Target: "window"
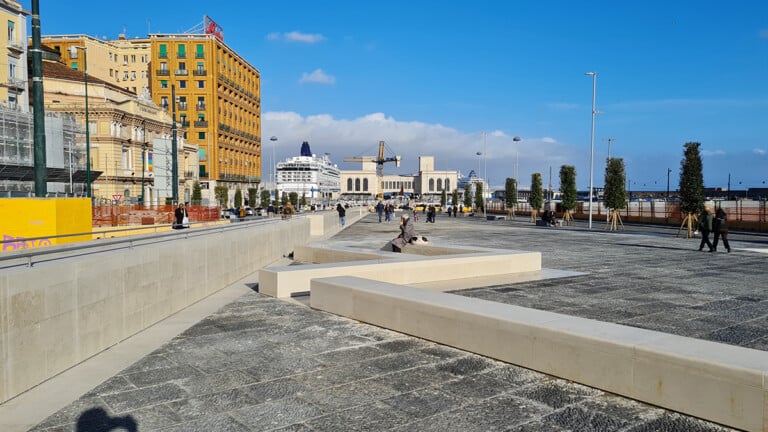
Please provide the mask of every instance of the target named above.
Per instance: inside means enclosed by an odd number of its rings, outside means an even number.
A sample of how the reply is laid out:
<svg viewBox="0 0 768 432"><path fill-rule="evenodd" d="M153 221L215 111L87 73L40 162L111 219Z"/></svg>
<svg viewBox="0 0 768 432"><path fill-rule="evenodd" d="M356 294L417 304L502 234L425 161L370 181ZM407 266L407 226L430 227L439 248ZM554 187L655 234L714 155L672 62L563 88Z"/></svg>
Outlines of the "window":
<svg viewBox="0 0 768 432"><path fill-rule="evenodd" d="M166 62L161 62L160 65L160 69L161 71L165 71L168 70L168 66Z"/></svg>
<svg viewBox="0 0 768 432"><path fill-rule="evenodd" d="M178 57L181 58L185 58L186 56L186 47L184 44L180 44L179 46L178 44Z"/></svg>
<svg viewBox="0 0 768 432"><path fill-rule="evenodd" d="M437 182L437 190L440 191L442 190L442 179L438 179Z"/></svg>
<svg viewBox="0 0 768 432"><path fill-rule="evenodd" d="M203 58L204 56L203 44L198 44L197 46L196 44L196 57L199 58Z"/></svg>
<svg viewBox="0 0 768 432"><path fill-rule="evenodd" d="M198 80L197 83L197 88L199 89L203 89L205 88L204 83L205 85L205 81L203 80Z"/></svg>
<svg viewBox="0 0 768 432"><path fill-rule="evenodd" d="M347 181L347 191L352 191L353 187L353 181L350 177Z"/></svg>
<svg viewBox="0 0 768 432"><path fill-rule="evenodd" d="M15 22L11 21L8 21L8 31L7 35L8 39L7 38L8 42L15 43L16 41L16 35Z"/></svg>
<svg viewBox="0 0 768 432"><path fill-rule="evenodd" d="M168 87L168 81L166 80L162 80L160 81L161 85L161 89L167 89Z"/></svg>
<svg viewBox="0 0 768 432"><path fill-rule="evenodd" d="M363 191L366 192L368 191L368 180L369 179L365 178L363 180Z"/></svg>
<svg viewBox="0 0 768 432"><path fill-rule="evenodd" d="M447 177L445 180L445 189L448 191L452 190L450 188L450 181Z"/></svg>
<svg viewBox="0 0 768 432"><path fill-rule="evenodd" d="M110 51L109 56L109 61L112 61L113 59L113 55Z"/></svg>
<svg viewBox="0 0 768 432"><path fill-rule="evenodd" d="M123 58L123 64L126 65L128 64L128 55L124 55Z"/></svg>
<svg viewBox="0 0 768 432"><path fill-rule="evenodd" d="M206 136L206 132L198 132L198 139L200 140L204 140L206 139L205 134Z"/></svg>
<svg viewBox="0 0 768 432"><path fill-rule="evenodd" d="M360 191L360 180L361 179L357 178L355 180L355 191Z"/></svg>
<svg viewBox="0 0 768 432"><path fill-rule="evenodd" d="M136 63L136 55L131 55L131 63Z"/></svg>
<svg viewBox="0 0 768 432"><path fill-rule="evenodd" d="M11 80L15 80L17 76L17 65L13 59L9 58L9 63L8 78Z"/></svg>
<svg viewBox="0 0 768 432"><path fill-rule="evenodd" d="M429 178L429 190L430 192L434 192L434 185L435 187L434 179Z"/></svg>
<svg viewBox="0 0 768 432"><path fill-rule="evenodd" d="M112 77L114 76L114 72L110 67L109 72L109 76Z"/></svg>
<svg viewBox="0 0 768 432"><path fill-rule="evenodd" d="M186 62L179 62L179 70L186 70Z"/></svg>
<svg viewBox="0 0 768 432"><path fill-rule="evenodd" d="M167 45L165 44L160 44L159 49L159 57L162 58L167 58Z"/></svg>
<svg viewBox="0 0 768 432"><path fill-rule="evenodd" d="M205 97L203 96L198 96L197 101L197 109L205 109Z"/></svg>
<svg viewBox="0 0 768 432"><path fill-rule="evenodd" d="M128 76L129 77L128 71L124 71L123 74L123 80L128 80Z"/></svg>
<svg viewBox="0 0 768 432"><path fill-rule="evenodd" d="M78 63L76 62L72 62L71 64L71 68L75 70L79 69L78 68Z"/></svg>
<svg viewBox="0 0 768 432"><path fill-rule="evenodd" d="M131 80L136 80L136 76L137 77L136 71L132 71L131 74Z"/></svg>
<svg viewBox="0 0 768 432"><path fill-rule="evenodd" d="M162 96L161 99L161 107L166 108L168 107L168 96Z"/></svg>
<svg viewBox="0 0 768 432"><path fill-rule="evenodd" d="M180 80L179 83L179 87L180 89L184 89L187 88L186 81L187 80Z"/></svg>

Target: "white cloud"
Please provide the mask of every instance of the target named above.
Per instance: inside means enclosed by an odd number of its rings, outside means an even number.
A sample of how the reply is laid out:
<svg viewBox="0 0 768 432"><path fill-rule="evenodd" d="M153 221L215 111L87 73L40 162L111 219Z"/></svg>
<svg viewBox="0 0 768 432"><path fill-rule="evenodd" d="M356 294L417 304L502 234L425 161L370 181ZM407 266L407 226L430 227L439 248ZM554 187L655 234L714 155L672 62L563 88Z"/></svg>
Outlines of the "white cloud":
<svg viewBox="0 0 768 432"><path fill-rule="evenodd" d="M267 34L267 39L274 41L280 40L284 40L288 42L296 42L312 44L320 42L326 39L322 34L312 34L302 33L298 31L294 31L290 32L282 33L274 32Z"/></svg>
<svg viewBox="0 0 768 432"><path fill-rule="evenodd" d="M482 131L463 132L447 126L414 121L401 121L380 112L372 113L352 119L336 119L326 114L303 116L294 112L265 112L262 117L265 136L277 136L276 159L281 160L286 157L298 155L302 141L308 141L315 154L330 153L332 160L344 169L360 169L359 163L342 163L343 157L374 156L378 149L378 141L384 140L393 154L402 156L402 167L385 166L385 172L408 174L418 172L418 156L434 156L436 169L460 170L465 176L471 170L477 170L479 162L487 162L487 171L493 187L503 187L505 177L514 177L515 155L519 155L519 173L521 186L527 185L532 172L547 172L550 166L556 172L562 164L572 164L585 163L588 153L550 137L539 138L525 137L519 142L514 142L512 137L501 131L488 132L484 143ZM487 155L484 161L478 160L477 152L485 147ZM270 149L268 142L265 146L265 163L269 163Z"/></svg>
<svg viewBox="0 0 768 432"><path fill-rule="evenodd" d="M722 156L726 154L725 151L721 150L702 150L701 155L705 157L714 156Z"/></svg>
<svg viewBox="0 0 768 432"><path fill-rule="evenodd" d="M768 153L766 150L762 149L759 149L755 148L757 149L753 149L753 153L757 155L765 155Z"/></svg>
<svg viewBox="0 0 768 432"><path fill-rule="evenodd" d="M317 69L310 73L303 73L301 79L300 77L299 83L310 83L331 84L335 84L335 77L330 75L325 74L321 69Z"/></svg>

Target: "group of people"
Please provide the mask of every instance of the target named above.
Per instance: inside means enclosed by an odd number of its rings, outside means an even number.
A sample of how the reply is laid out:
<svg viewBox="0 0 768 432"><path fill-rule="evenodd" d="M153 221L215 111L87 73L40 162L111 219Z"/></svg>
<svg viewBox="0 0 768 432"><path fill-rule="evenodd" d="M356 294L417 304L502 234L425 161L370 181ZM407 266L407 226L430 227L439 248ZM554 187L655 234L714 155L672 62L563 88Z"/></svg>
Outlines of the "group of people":
<svg viewBox="0 0 768 432"><path fill-rule="evenodd" d="M698 250L703 251L704 245L708 246L710 252L716 252L720 237L727 252L732 252L728 240L728 229L727 214L722 208L718 208L713 216L709 206L705 206L698 219L698 229L702 237ZM709 238L710 232L714 232L714 242L710 242Z"/></svg>
<svg viewBox="0 0 768 432"><path fill-rule="evenodd" d="M390 222L393 214L394 214L394 206L389 203L383 203L383 201L379 201L375 207L378 217L379 223L381 223L383 218L385 222Z"/></svg>

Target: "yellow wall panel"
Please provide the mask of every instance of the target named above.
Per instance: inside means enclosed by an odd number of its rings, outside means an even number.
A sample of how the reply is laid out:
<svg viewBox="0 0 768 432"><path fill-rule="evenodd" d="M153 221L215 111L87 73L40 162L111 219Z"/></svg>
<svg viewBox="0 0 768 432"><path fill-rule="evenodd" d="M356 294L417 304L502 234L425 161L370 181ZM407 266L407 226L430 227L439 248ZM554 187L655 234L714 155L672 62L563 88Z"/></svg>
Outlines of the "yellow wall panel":
<svg viewBox="0 0 768 432"><path fill-rule="evenodd" d="M54 238L59 235L79 233L90 233L92 229L92 216L89 198L1 198L0 203L0 237L4 242L0 251L8 251L90 240L90 235ZM35 240L26 240L39 237L43 237Z"/></svg>

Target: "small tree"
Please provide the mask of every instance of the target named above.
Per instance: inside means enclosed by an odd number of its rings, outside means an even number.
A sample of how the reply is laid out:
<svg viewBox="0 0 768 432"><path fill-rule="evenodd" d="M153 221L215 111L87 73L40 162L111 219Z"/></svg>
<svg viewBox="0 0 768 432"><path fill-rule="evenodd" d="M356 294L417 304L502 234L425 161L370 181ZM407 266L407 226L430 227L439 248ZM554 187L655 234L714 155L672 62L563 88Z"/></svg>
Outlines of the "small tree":
<svg viewBox="0 0 768 432"><path fill-rule="evenodd" d="M284 191L280 197L280 199L281 205L284 206L289 202L289 198L287 193L285 192Z"/></svg>
<svg viewBox="0 0 768 432"><path fill-rule="evenodd" d="M278 190L279 189L274 189L273 193L275 205L277 205L280 200L281 200L281 196Z"/></svg>
<svg viewBox="0 0 768 432"><path fill-rule="evenodd" d="M465 207L471 208L472 206L472 201L470 184L468 182L464 187L464 198L463 203Z"/></svg>
<svg viewBox="0 0 768 432"><path fill-rule="evenodd" d="M290 192L288 196L291 203L296 208L299 202L299 197L297 192Z"/></svg>
<svg viewBox="0 0 768 432"><path fill-rule="evenodd" d="M683 226L687 227L686 239L692 237L697 216L695 216L703 210L705 200L703 180L703 166L699 148L701 143L695 142L688 142L684 144L684 157L681 163L680 181L679 185L680 207L681 212L684 216L678 235Z"/></svg>
<svg viewBox="0 0 768 432"><path fill-rule="evenodd" d="M445 189L443 189L441 195L440 204L441 202L441 208L445 208L447 201L447 193Z"/></svg>
<svg viewBox="0 0 768 432"><path fill-rule="evenodd" d="M194 181L193 186L193 188L191 200L191 205L201 205L202 201L202 196L201 187L199 181Z"/></svg>
<svg viewBox="0 0 768 432"><path fill-rule="evenodd" d="M239 209L242 205L243 197L242 192L240 188L237 188L235 192L234 199L234 207Z"/></svg>
<svg viewBox="0 0 768 432"><path fill-rule="evenodd" d="M258 188L249 188L247 189L248 195L248 205L251 207L257 207Z"/></svg>
<svg viewBox="0 0 768 432"><path fill-rule="evenodd" d="M512 178L506 178L505 183L505 202L507 209L508 214L513 218L515 217L515 209L517 205L518 196L517 191L517 180Z"/></svg>
<svg viewBox="0 0 768 432"><path fill-rule="evenodd" d="M222 208L226 208L228 204L229 197L228 192L228 187L225 185L219 185L215 187L214 192L216 198Z"/></svg>
<svg viewBox="0 0 768 432"><path fill-rule="evenodd" d="M483 186L481 182L477 182L476 184L475 182L475 205L478 210L479 211L484 210Z"/></svg>
<svg viewBox="0 0 768 432"><path fill-rule="evenodd" d="M264 208L268 207L271 203L271 198L270 191L265 189L261 191L260 196L260 205L263 209Z"/></svg>
<svg viewBox="0 0 768 432"><path fill-rule="evenodd" d="M533 173L531 181L531 188L529 197L528 201L531 207L531 221L535 223L538 216L538 213L541 208L543 204L543 197L542 178L540 173Z"/></svg>
<svg viewBox="0 0 768 432"><path fill-rule="evenodd" d="M562 165L560 171L561 206L564 211L564 223L567 225L573 225L572 212L576 207L577 201L576 171L574 166L570 165Z"/></svg>
<svg viewBox="0 0 768 432"><path fill-rule="evenodd" d="M623 225L618 210L626 208L627 202L625 183L625 171L623 159L619 158L610 158L607 162L605 176L606 181L604 193L604 203L610 210L607 228L611 230L617 230L620 224L623 230Z"/></svg>
<svg viewBox="0 0 768 432"><path fill-rule="evenodd" d="M458 189L454 189L454 190L452 193L452 203L454 206L458 206L462 204L459 203L459 196Z"/></svg>

